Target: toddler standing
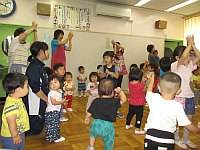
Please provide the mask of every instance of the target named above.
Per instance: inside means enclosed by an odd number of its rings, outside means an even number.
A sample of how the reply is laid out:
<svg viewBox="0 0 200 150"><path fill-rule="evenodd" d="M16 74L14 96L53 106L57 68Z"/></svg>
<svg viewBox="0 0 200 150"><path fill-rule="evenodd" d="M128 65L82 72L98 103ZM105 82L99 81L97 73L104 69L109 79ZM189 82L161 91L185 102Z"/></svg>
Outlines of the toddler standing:
<svg viewBox="0 0 200 150"><path fill-rule="evenodd" d="M65 98L66 99L68 100L67 109L67 111L71 112L73 111L72 107L72 103L73 93L75 90L75 86L73 81L72 80L72 73L70 72L66 72L64 76L65 81L64 84L64 88L63 88L65 92L64 94Z"/></svg>
<svg viewBox="0 0 200 150"><path fill-rule="evenodd" d="M87 86L87 91L89 95L87 104L86 108L86 112L88 110L91 104L94 100L95 99L99 97L98 92L98 84L99 86L98 77L98 73L96 72L91 72L89 76L89 79L90 81Z"/></svg>
<svg viewBox="0 0 200 150"><path fill-rule="evenodd" d="M85 73L85 68L83 66L79 66L78 69L79 73L77 77L78 83L78 89L79 97L81 97L81 92L83 92L83 97L86 97L85 92L86 88L86 84L87 76Z"/></svg>

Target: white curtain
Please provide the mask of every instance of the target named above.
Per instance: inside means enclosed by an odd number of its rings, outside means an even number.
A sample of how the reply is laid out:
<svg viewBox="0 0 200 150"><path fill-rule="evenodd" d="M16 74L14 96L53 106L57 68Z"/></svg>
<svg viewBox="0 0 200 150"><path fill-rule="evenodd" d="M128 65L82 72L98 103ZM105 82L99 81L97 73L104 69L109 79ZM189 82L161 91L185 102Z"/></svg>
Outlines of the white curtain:
<svg viewBox="0 0 200 150"><path fill-rule="evenodd" d="M195 40L195 44L198 49L200 50L200 16L196 17L193 17L189 19L186 19L184 22L184 42L186 45L185 40L188 35L192 35L193 34L195 39L193 40Z"/></svg>

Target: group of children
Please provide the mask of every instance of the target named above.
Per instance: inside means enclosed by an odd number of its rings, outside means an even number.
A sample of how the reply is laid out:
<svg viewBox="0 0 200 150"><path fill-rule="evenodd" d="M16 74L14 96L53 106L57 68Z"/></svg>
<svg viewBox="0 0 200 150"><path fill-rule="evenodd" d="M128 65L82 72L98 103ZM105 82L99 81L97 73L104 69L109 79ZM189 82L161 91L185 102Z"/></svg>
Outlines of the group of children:
<svg viewBox="0 0 200 150"><path fill-rule="evenodd" d="M197 129L192 123L193 116L195 111L194 94L191 89L190 84L192 73L198 76L197 64L200 59L200 52L195 48L193 35L187 38L187 47L179 46L174 50L174 56L175 62L172 63L172 59L165 57L160 59L159 63L160 69L159 73L155 64L146 62L141 64L139 69L136 64L132 64L130 68L128 85L130 94L129 103L129 108L126 120L126 129L132 128L131 120L136 114L135 130L135 134L146 134L144 145L144 149L157 149L161 148L170 149L174 149L174 142L180 147L186 149L187 147L196 148L194 144L188 140L189 130L200 134L200 124ZM119 107L126 102L126 96L119 86L119 76L122 81L123 75L128 74L124 68L125 66L123 59L124 48L119 43L112 41L114 51L104 51L103 58L104 65L97 67L98 71L89 73L89 82L86 88L87 75L85 73L85 68L81 65L78 69L79 73L77 77L78 85L78 97L86 97L85 93L86 89L89 95L86 110L85 124L89 124L91 115L94 119L90 127L90 141L87 150L94 150L95 141L96 137L100 137L104 142L104 150L113 150L115 134L113 122L115 122ZM28 92L28 84L29 78L19 73L8 73L3 80L3 87L8 94L4 108L2 118L3 122L1 131L3 147L10 149L23 149L25 132L29 130L29 121L26 109L21 97L24 97ZM53 72L48 71L48 83L50 91L46 102L47 106L45 112L45 139L51 142L60 142L66 139L60 135L60 121L67 121L68 119L63 117L63 113L73 111L72 106L72 99L75 86L71 72L66 72L65 65L53 62ZM141 128L144 106L147 101L150 110L144 132ZM48 48L38 47L39 42L38 41L35 48L33 44L31 49L36 49L39 54L42 61L48 58L47 52ZM185 126L182 142L178 137L178 126ZM122 61L124 65L120 65L123 73L119 73L118 67L112 62L116 59ZM194 77L194 83L195 87L194 91L198 94L199 84L199 77ZM74 36L71 32L65 42L69 41ZM57 32L54 38L61 38ZM38 26L34 24L32 31ZM153 51L148 48L148 51Z"/></svg>

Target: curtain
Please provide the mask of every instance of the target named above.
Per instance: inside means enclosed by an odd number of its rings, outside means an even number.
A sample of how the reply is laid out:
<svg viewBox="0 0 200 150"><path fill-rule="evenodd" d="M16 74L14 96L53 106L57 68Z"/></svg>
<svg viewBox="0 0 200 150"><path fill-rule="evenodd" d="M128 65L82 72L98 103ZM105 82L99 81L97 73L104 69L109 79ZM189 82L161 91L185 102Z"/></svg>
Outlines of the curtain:
<svg viewBox="0 0 200 150"><path fill-rule="evenodd" d="M185 40L188 35L192 35L193 33L196 47L200 50L200 16L196 16L198 17L193 17L185 20L184 23L184 42L186 45L186 40Z"/></svg>

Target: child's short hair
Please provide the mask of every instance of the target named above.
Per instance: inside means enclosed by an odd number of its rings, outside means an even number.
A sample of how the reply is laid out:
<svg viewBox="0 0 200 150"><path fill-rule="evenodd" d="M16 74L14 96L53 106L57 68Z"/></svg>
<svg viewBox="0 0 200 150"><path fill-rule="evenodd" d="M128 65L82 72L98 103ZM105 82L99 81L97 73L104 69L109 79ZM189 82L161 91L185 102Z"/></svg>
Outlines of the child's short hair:
<svg viewBox="0 0 200 150"><path fill-rule="evenodd" d="M155 46L151 44L147 46L147 50L150 54L151 53L154 47Z"/></svg>
<svg viewBox="0 0 200 150"><path fill-rule="evenodd" d="M49 67L44 67L45 70L48 76L48 77L52 75L53 73L52 69Z"/></svg>
<svg viewBox="0 0 200 150"><path fill-rule="evenodd" d="M99 65L98 64L97 69L100 69L102 66L103 65Z"/></svg>
<svg viewBox="0 0 200 150"><path fill-rule="evenodd" d="M58 29L59 30L55 30L54 33L54 39L58 39L59 35L62 34L64 35L64 32L62 30Z"/></svg>
<svg viewBox="0 0 200 150"><path fill-rule="evenodd" d="M195 76L197 72L200 68L198 65L196 69L192 71L192 72Z"/></svg>
<svg viewBox="0 0 200 150"><path fill-rule="evenodd" d="M134 81L132 80L139 81L141 82L142 81L143 73L139 68L135 68L137 69L132 69L129 74L129 81Z"/></svg>
<svg viewBox="0 0 200 150"><path fill-rule="evenodd" d="M58 63L54 65L53 68L54 72L58 70L60 68L65 66L61 63Z"/></svg>
<svg viewBox="0 0 200 150"><path fill-rule="evenodd" d="M92 82L91 79L92 76L96 76L97 77L97 81L99 81L99 76L97 72L91 72L89 76L89 81Z"/></svg>
<svg viewBox="0 0 200 150"><path fill-rule="evenodd" d="M163 72L167 72L171 69L171 65L173 61L172 62L172 58L168 57L165 57L161 58L159 63L160 67Z"/></svg>
<svg viewBox="0 0 200 150"><path fill-rule="evenodd" d="M83 69L85 68L83 66L79 66L78 69L79 72L82 68Z"/></svg>
<svg viewBox="0 0 200 150"><path fill-rule="evenodd" d="M144 69L143 68L145 64L146 63L141 63L140 65L140 69Z"/></svg>
<svg viewBox="0 0 200 150"><path fill-rule="evenodd" d="M71 76L72 79L72 73L70 72L65 72L64 77L65 79L67 75Z"/></svg>
<svg viewBox="0 0 200 150"><path fill-rule="evenodd" d="M169 72L163 75L159 78L159 85L162 90L163 93L170 94L176 94L179 89L180 89L181 85L181 77L178 75L172 72Z"/></svg>
<svg viewBox="0 0 200 150"><path fill-rule="evenodd" d="M51 84L49 83L55 79L57 79L59 81L60 85L61 88L63 86L63 82L62 77L59 76L54 74L55 75L51 75L48 79L48 83Z"/></svg>
<svg viewBox="0 0 200 150"><path fill-rule="evenodd" d="M44 42L37 41L33 42L30 48L30 51L33 57L36 57L40 51L41 50L43 50L45 52L47 49L48 51L48 45Z"/></svg>
<svg viewBox="0 0 200 150"><path fill-rule="evenodd" d="M133 68L138 68L137 64L131 64L130 69L131 70Z"/></svg>
<svg viewBox="0 0 200 150"><path fill-rule="evenodd" d="M114 91L115 85L114 81L110 79L102 79L99 84L98 89L99 95L101 96L106 95L109 96L107 95L112 95L113 91Z"/></svg>
<svg viewBox="0 0 200 150"><path fill-rule="evenodd" d="M106 56L113 58L115 56L114 51L106 51L105 53L104 51L103 58Z"/></svg>
<svg viewBox="0 0 200 150"><path fill-rule="evenodd" d="M176 56L181 57L183 53L186 48L186 46L177 46L174 50L173 55L173 57L176 61Z"/></svg>
<svg viewBox="0 0 200 150"><path fill-rule="evenodd" d="M20 73L8 73L4 78L2 82L3 88L6 92L6 93L11 94L13 94L17 88L21 87L22 88L23 88L26 80L28 80L28 78L24 75Z"/></svg>
<svg viewBox="0 0 200 150"><path fill-rule="evenodd" d="M16 37L25 32L26 30L23 28L20 28L16 29L14 33L14 37Z"/></svg>

